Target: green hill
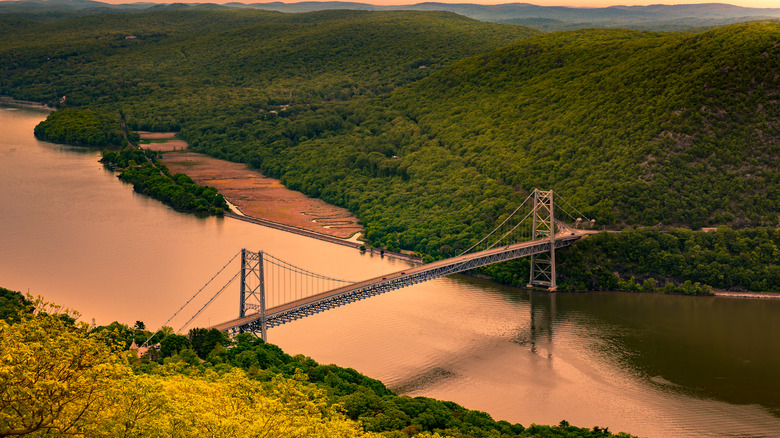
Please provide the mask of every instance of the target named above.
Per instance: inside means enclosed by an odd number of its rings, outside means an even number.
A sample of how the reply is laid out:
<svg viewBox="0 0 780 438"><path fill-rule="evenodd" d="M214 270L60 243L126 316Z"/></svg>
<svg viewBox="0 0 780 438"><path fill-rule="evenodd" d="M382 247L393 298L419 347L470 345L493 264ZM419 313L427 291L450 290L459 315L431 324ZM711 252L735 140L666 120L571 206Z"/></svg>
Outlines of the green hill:
<svg viewBox="0 0 780 438"><path fill-rule="evenodd" d="M756 23L722 28L699 34L661 34L619 30L595 30L540 35L488 54L466 59L432 76L378 99L324 108L308 108L268 120L255 120L221 134L195 124L184 132L196 148L218 156L237 157L281 178L287 185L357 212L366 224L369 240L427 253L450 254L465 247L535 187L551 187L603 224L621 225L730 226L776 226L780 209L778 94L780 71L780 24Z"/></svg>
<svg viewBox="0 0 780 438"><path fill-rule="evenodd" d="M330 11L296 14L237 9L212 10L201 7L185 8L138 13L86 15L53 19L48 15L0 15L0 66L0 93L22 99L49 102L59 105L102 107L114 110L118 105L126 111L131 125L153 129L177 129L197 119L214 121L227 117L256 118L261 111L278 110L282 104L344 100L383 93L426 76L459 59L492 50L536 33L524 27L483 23L447 12L390 12Z"/></svg>
<svg viewBox="0 0 780 438"><path fill-rule="evenodd" d="M393 96L393 104L454 155L484 175L510 186L554 187L578 205L591 205L590 214L606 222L653 225L659 223L702 227L728 223L738 225L776 225L780 208L778 165L780 134L778 96L780 89L780 23L759 23L726 27L699 34L656 34L627 31L582 31L541 36L485 55L466 60Z"/></svg>
<svg viewBox="0 0 780 438"><path fill-rule="evenodd" d="M622 30L594 30L541 34L526 28L483 23L449 13L341 11L288 14L250 10L214 10L184 7L152 12L65 17L4 15L1 53L0 92L19 98L122 114L133 129L176 130L197 150L221 158L248 163L292 188L357 212L371 244L437 256L453 255L482 236L534 188L553 188L599 224L610 226L717 227L777 227L780 208L780 184L777 158L780 154L780 23L762 22L734 25L697 33L657 33Z"/></svg>
<svg viewBox="0 0 780 438"><path fill-rule="evenodd" d="M250 147L224 141L226 136L195 127L186 133L197 148L220 156L216 144L232 144L243 159L297 189L358 212L373 244L443 256L454 255L485 234L534 187L553 188L590 217L610 226L659 225L663 227L776 227L780 210L778 95L780 83L780 24L754 23L727 27L696 34L663 34L618 30L592 30L536 36L493 52L464 60L438 73L375 100L301 111L293 115L255 122L231 131L236 136L259 139ZM659 237L652 233L638 240L630 234L588 243L597 271L582 270L581 256L562 257L563 287L603 289L624 288L631 276L683 283L685 279L724 288L745 287L757 290L776 290L780 278L775 263L777 244L774 237L761 237L754 248L714 244L704 235L686 240L692 244L670 250L677 260L661 270L652 256L637 260L620 256L624 251L656 255ZM509 282L525 284L520 263L492 269L490 274Z"/></svg>

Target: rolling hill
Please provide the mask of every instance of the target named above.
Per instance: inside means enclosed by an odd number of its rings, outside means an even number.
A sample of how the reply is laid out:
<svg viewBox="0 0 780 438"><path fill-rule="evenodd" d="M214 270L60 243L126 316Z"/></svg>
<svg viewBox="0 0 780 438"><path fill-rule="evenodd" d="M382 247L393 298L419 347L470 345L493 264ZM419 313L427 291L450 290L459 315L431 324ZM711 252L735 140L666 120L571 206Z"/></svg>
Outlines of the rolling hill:
<svg viewBox="0 0 780 438"><path fill-rule="evenodd" d="M458 3L427 2L410 5L388 6L354 2L328 1L305 1L292 3L276 2L242 3L232 2L223 6L209 5L213 8L250 8L289 13L301 13L328 10L390 11L394 10L447 11L483 21L523 25L546 31L572 30L590 28L622 28L658 31L674 31L726 25L741 22L780 18L780 8L751 8L719 3L634 6L614 6L598 8L589 8L554 6L542 6L526 3L509 3L493 5ZM69 12L82 14L111 11L128 11L151 8L171 7L149 2L128 3L116 5L90 0L25 0L11 1L0 1L0 12L37 12L48 11Z"/></svg>
<svg viewBox="0 0 780 438"><path fill-rule="evenodd" d="M376 243L434 254L452 254L486 231L533 187L552 187L601 223L617 225L714 226L776 226L780 209L778 94L780 83L780 24L754 23L726 27L699 34L661 34L622 30L590 30L536 36L487 54L465 59L434 75L376 99L326 107L299 107L291 113L234 126L221 133L195 123L182 132L197 149L215 155L247 162L281 179L289 186L356 211L366 225L369 239Z"/></svg>
<svg viewBox="0 0 780 438"><path fill-rule="evenodd" d="M0 36L3 42L0 52L0 92L21 99L73 106L114 107L119 101L137 127L153 129L178 129L187 121L238 114L254 119L260 110L269 110L282 104L322 102L381 94L424 77L461 58L492 50L536 33L530 29L517 26L483 23L450 13L327 11L304 14L287 14L255 10L175 7L143 12L52 17L48 14L0 15Z"/></svg>
<svg viewBox="0 0 780 438"><path fill-rule="evenodd" d="M133 129L178 130L194 149L217 157L250 164L294 189L354 211L363 222L370 244L435 256L453 255L482 236L534 188L553 188L602 226L776 228L780 209L780 100L780 23L756 22L721 27L698 33L660 33L615 29L540 34L527 28L484 23L446 12L382 12L339 10L294 14L241 9L175 7L146 12L55 17L37 14L2 16L0 92L14 97L123 115ZM776 243L766 247L771 260Z"/></svg>

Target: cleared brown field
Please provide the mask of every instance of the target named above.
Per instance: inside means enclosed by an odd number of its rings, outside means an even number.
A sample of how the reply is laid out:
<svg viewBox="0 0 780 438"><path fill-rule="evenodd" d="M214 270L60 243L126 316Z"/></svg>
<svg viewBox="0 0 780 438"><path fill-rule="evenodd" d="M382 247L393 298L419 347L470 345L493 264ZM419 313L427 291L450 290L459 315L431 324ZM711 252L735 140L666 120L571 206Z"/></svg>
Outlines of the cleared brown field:
<svg viewBox="0 0 780 438"><path fill-rule="evenodd" d="M172 173L185 173L199 184L214 187L245 215L267 220L340 238L347 238L362 230L355 216L345 209L330 205L321 200L309 197L299 192L287 189L278 180L266 177L258 172L248 169L244 164L225 161L196 153L184 151L164 153L162 160Z"/></svg>

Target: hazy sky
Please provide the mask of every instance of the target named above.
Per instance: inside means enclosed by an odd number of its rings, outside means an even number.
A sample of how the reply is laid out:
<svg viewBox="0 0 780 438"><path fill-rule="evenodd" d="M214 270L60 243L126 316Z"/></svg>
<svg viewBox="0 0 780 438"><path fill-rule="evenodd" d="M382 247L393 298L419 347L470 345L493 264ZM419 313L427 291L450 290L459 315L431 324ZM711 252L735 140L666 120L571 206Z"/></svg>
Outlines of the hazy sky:
<svg viewBox="0 0 780 438"><path fill-rule="evenodd" d="M760 8L780 8L780 0L731 0L727 1L699 0L686 1L682 0L579 0L505 0L501 1L491 0L430 0L445 3L465 3L488 4L523 3L546 6L596 7L616 5L641 5L664 4L689 4L712 3L726 3L738 6ZM232 1L237 1L243 3L264 3L278 0L154 0L98 0L107 3L117 4L122 3L131 3L135 1L146 1L164 3L172 3L176 1L187 3L226 3ZM421 3L428 0L341 0L382 5L399 5ZM294 1L282 1L286 3L297 3Z"/></svg>
<svg viewBox="0 0 780 438"><path fill-rule="evenodd" d="M776 0L737 0L723 1L703 0L699 1L671 0L596 0L509 0L501 1L479 0L470 1L468 0L430 0L443 3L464 3L487 4L524 3L545 6L595 7L602 7L616 5L630 5L681 4L724 3L745 7L766 8L780 8L780 1ZM362 0L349 0L362 3L366 3L388 5L411 4L421 3L428 0L417 1L411 0L404 1L382 0L360 1ZM274 1L275 0L252 0L262 2ZM286 0L284 3L293 3Z"/></svg>

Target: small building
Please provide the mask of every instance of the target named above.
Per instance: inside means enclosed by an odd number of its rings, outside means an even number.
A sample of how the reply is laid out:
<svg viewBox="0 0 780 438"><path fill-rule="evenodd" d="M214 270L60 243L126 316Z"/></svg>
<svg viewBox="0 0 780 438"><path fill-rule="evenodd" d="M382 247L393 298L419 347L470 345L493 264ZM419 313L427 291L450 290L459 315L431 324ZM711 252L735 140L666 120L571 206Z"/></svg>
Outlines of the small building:
<svg viewBox="0 0 780 438"><path fill-rule="evenodd" d="M131 344L128 349L128 350L135 353L136 357L141 358L148 355L158 356L159 348L159 343L151 346L138 346L133 339Z"/></svg>

